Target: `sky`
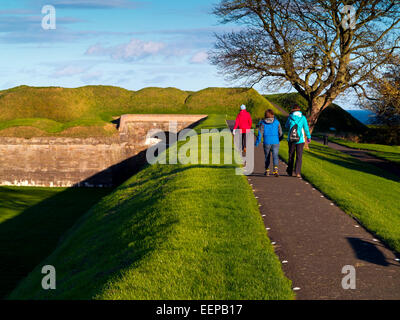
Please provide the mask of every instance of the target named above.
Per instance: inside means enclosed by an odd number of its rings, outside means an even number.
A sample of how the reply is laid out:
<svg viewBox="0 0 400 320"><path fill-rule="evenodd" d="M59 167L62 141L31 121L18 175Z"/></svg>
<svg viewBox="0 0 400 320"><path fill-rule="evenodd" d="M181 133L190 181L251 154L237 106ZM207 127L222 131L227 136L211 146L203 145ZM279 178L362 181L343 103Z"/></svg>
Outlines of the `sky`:
<svg viewBox="0 0 400 320"><path fill-rule="evenodd" d="M22 85L42 87L55 86L74 88L89 85L109 85L122 87L131 90L139 90L146 87L174 87L184 90L196 91L209 87L223 87L244 86L243 82L228 82L208 60L208 54L215 44L215 34L238 30L238 25L223 25L212 13L212 9L220 0L41 0L0 0L0 71L3 75L0 79L0 90ZM47 11L42 11L47 4L55 7L55 29L43 28L43 19L45 26L49 23ZM275 93L260 85L254 87L261 93ZM354 108L346 97L345 108Z"/></svg>
<svg viewBox="0 0 400 320"><path fill-rule="evenodd" d="M218 0L63 0L16 0L12 1L0 0L0 69L3 75L0 81L0 90L22 85L76 87L88 85L113 85L135 90L150 86L165 87L175 87L185 90L198 90L208 87L241 85L226 81L208 61L208 53L213 47L215 40L214 34L229 31L238 27L220 24L217 18L211 14L212 8ZM48 11L41 13L44 5L52 5L56 11L56 29L43 29L41 20L46 19Z"/></svg>

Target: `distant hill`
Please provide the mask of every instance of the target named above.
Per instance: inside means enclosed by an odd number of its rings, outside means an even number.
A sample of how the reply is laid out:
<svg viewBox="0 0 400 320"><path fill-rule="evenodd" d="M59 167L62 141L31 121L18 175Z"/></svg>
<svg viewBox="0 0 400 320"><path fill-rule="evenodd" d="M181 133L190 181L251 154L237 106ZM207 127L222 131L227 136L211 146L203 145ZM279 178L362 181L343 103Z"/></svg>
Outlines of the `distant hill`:
<svg viewBox="0 0 400 320"><path fill-rule="evenodd" d="M376 123L376 114L371 111L367 110L347 110L352 116L361 122L366 125L371 125Z"/></svg>
<svg viewBox="0 0 400 320"><path fill-rule="evenodd" d="M112 120L126 113L136 113L141 114L150 113L223 114L232 117L238 113L241 104L246 104L254 118L261 118L267 108L275 109L270 103L254 89L240 88L209 88L196 92L183 91L175 88L147 88L137 91L131 91L117 87L107 86L89 86L71 89L56 87L48 87L44 88L24 86L20 86L11 89L0 91L0 135L19 136L27 137L45 135L111 135L117 131L111 127ZM275 110L278 115L281 111Z"/></svg>
<svg viewBox="0 0 400 320"><path fill-rule="evenodd" d="M335 128L339 132L344 132L363 133L368 129L365 125L355 118L348 112L342 109L339 105L333 104L322 112L315 129L315 132L326 132L330 131L330 128ZM292 105L296 104L300 106L305 113L307 106L307 102L299 93L290 93L288 94L280 94L266 95L265 98L278 105L288 112L289 112Z"/></svg>

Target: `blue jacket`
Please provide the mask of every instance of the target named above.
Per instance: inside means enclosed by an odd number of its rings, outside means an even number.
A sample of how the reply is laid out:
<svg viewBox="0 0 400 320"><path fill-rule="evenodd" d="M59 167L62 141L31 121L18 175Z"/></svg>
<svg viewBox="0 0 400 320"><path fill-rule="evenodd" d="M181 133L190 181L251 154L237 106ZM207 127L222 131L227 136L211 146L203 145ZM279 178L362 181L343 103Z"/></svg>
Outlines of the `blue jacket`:
<svg viewBox="0 0 400 320"><path fill-rule="evenodd" d="M306 118L302 113L298 111L291 114L288 119L285 126L290 131L297 123L298 127L298 133L300 137L300 141L296 144L300 144L305 143L305 137L303 133L303 130L308 139L311 139L311 136L308 123ZM289 137L288 140L289 142Z"/></svg>
<svg viewBox="0 0 400 320"><path fill-rule="evenodd" d="M280 144L280 138L282 135L282 129L281 125L279 121L273 118L269 119L266 119L261 121L259 125L259 130L256 145L257 147L261 142L262 138L264 138L264 145L276 145Z"/></svg>

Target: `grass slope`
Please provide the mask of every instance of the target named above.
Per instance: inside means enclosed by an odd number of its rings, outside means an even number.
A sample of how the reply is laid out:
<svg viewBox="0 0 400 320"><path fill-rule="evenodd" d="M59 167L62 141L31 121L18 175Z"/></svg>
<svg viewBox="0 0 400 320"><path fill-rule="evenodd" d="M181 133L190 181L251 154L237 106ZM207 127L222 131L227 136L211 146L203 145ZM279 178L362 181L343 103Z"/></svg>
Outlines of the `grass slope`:
<svg viewBox="0 0 400 320"><path fill-rule="evenodd" d="M0 268L0 299L12 291L20 280L27 276L35 267L55 249L61 237L76 221L82 215L103 197L112 191L108 189L56 189L0 187L0 255L1 259Z"/></svg>
<svg viewBox="0 0 400 320"><path fill-rule="evenodd" d="M332 200L347 213L355 217L367 228L383 240L395 250L400 253L400 203L397 199L400 192L399 178L370 164L364 163L350 156L313 142L310 151L305 151L303 162L303 176ZM288 157L288 150L287 143L282 143L280 155L286 162Z"/></svg>
<svg viewBox="0 0 400 320"><path fill-rule="evenodd" d="M368 153L376 157L395 163L400 164L400 146L390 146L377 144L357 143L342 139L338 138L331 137L328 139L332 142L355 149L369 151Z"/></svg>
<svg viewBox="0 0 400 320"><path fill-rule="evenodd" d="M247 104L254 118L261 118L267 108L275 108L254 89L236 88L209 88L196 92L188 92L173 88L146 88L139 91L131 91L116 87L104 86L90 86L73 89L50 87L52 88L38 88L22 86L0 92L0 136L17 136L26 137L51 135L80 136L87 136L94 135L107 136L117 132L116 127L111 125L113 118L127 113L150 114L159 113L166 114L170 113L203 114L223 113L231 116L236 115L241 104Z"/></svg>
<svg viewBox="0 0 400 320"><path fill-rule="evenodd" d="M339 106L335 104L333 104L325 110L324 110L319 119L315 129L316 132L329 132L330 128L334 128L339 132L345 132L362 133L366 131L367 127ZM303 112L307 111L308 106L307 101L297 93L291 93L287 94L281 94L267 95L265 96L267 99L280 106L284 109L289 112L292 105L297 104L302 108Z"/></svg>
<svg viewBox="0 0 400 320"><path fill-rule="evenodd" d="M187 106L190 111L195 111L199 113L221 113L226 114L231 117L237 115L240 105L243 104L247 105L249 111L252 115L253 118L263 118L264 114L267 109L273 109L278 116L282 113L274 107L274 106L254 89L232 88L207 88L209 89L202 90L189 96L186 102Z"/></svg>
<svg viewBox="0 0 400 320"><path fill-rule="evenodd" d="M285 278L279 261L268 238L252 191L245 178L235 174L236 166L178 165L154 165L146 168L89 211L52 255L40 264L14 291L9 298L14 299L207 299L289 299L293 298L289 280ZM54 265L57 270L57 290L49 293L40 289L41 280L40 267L46 264ZM215 116L203 123L200 128L225 127L225 116Z"/></svg>

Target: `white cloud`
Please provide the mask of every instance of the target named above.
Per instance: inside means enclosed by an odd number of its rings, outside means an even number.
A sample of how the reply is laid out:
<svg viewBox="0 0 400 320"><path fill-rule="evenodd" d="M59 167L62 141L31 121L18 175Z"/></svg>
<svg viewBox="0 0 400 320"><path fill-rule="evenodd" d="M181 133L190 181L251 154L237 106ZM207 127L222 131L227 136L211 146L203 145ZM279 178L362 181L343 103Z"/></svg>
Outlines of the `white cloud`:
<svg viewBox="0 0 400 320"><path fill-rule="evenodd" d="M86 83L96 83L100 81L103 75L103 72L99 71L93 71L95 72L85 73L81 78L81 80Z"/></svg>
<svg viewBox="0 0 400 320"><path fill-rule="evenodd" d="M166 48L166 44L160 42L144 41L136 39L132 39L130 42L123 44L109 47L105 47L100 44L93 45L87 49L86 54L89 55L95 55L102 56L107 55L116 60L122 60L129 61L142 59L150 56L161 55Z"/></svg>
<svg viewBox="0 0 400 320"><path fill-rule="evenodd" d="M87 69L79 66L72 65L68 65L57 69L53 74L53 77L59 78L62 77L68 77L78 75L86 72Z"/></svg>
<svg viewBox="0 0 400 320"><path fill-rule="evenodd" d="M51 4L58 8L77 9L109 9L114 8L135 9L145 4L143 2L128 0L52 0ZM42 6L49 2L46 0L30 0L31 6L38 6L38 5Z"/></svg>
<svg viewBox="0 0 400 320"><path fill-rule="evenodd" d="M143 83L147 85L156 86L160 86L164 84L168 81L170 77L166 75L160 75L153 77L149 79L144 80Z"/></svg>
<svg viewBox="0 0 400 320"><path fill-rule="evenodd" d="M196 64L202 64L207 62L209 56L207 52L203 51L201 51L192 56L190 62Z"/></svg>
<svg viewBox="0 0 400 320"><path fill-rule="evenodd" d="M112 55L113 58L119 60L119 59L128 60L132 59L139 58L151 55L155 55L161 52L166 46L165 44L158 42L145 42L140 40L132 39L128 44L119 46L117 47L115 52Z"/></svg>

